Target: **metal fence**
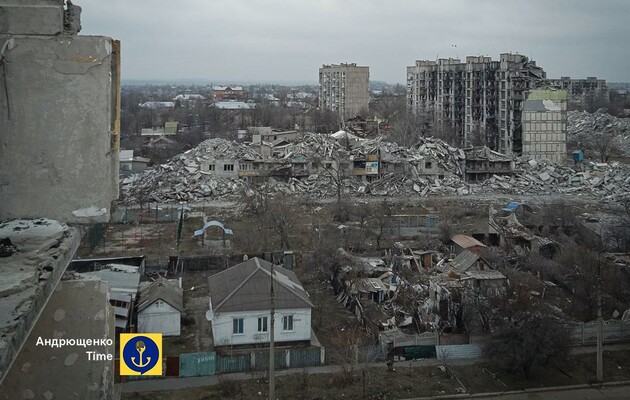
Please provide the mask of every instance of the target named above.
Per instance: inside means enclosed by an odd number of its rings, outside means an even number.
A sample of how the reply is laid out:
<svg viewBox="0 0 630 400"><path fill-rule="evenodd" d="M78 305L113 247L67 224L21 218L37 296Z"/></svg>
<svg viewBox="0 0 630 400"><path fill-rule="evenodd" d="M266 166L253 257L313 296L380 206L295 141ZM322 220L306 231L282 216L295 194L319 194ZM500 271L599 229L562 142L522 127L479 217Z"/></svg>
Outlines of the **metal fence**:
<svg viewBox="0 0 630 400"><path fill-rule="evenodd" d="M184 377L203 376L214 375L216 372L216 352L206 352L204 353L197 353L181 354L179 358L179 376Z"/></svg>
<svg viewBox="0 0 630 400"><path fill-rule="evenodd" d="M483 346L480 344L464 344L460 345L442 345L436 346L436 352L437 358L446 360L453 359L473 359L478 358L482 356Z"/></svg>
<svg viewBox="0 0 630 400"><path fill-rule="evenodd" d="M174 204L170 205L160 205L153 203L143 205L143 208L120 206L112 213L111 222L116 223L160 223L175 222L178 220L182 207L189 209L187 205Z"/></svg>
<svg viewBox="0 0 630 400"><path fill-rule="evenodd" d="M269 367L269 354L268 350L258 350L253 352L225 355L217 354L214 352L181 354L179 360L179 377L202 376L229 373L261 371L266 371ZM276 350L274 354L276 369L296 368L316 366L324 363L325 352L324 348L312 347L311 348L297 349Z"/></svg>
<svg viewBox="0 0 630 400"><path fill-rule="evenodd" d="M610 320L603 322L603 339L604 343L611 343L630 340L630 321ZM597 344L598 325L596 320L591 322L576 325L571 327L571 334L570 334L574 344L581 345Z"/></svg>
<svg viewBox="0 0 630 400"><path fill-rule="evenodd" d="M367 363L374 362L383 361L387 360L388 355L387 346L385 345L376 345L372 346L368 346L363 348L359 351L359 361L362 362L369 362Z"/></svg>

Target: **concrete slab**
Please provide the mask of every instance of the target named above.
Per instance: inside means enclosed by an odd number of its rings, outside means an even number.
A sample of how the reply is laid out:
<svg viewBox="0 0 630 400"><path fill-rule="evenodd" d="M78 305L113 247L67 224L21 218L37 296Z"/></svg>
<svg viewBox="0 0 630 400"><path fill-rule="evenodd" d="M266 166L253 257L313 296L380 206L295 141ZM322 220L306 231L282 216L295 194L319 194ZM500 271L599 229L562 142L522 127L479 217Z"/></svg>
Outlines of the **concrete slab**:
<svg viewBox="0 0 630 400"><path fill-rule="evenodd" d="M12 256L0 258L0 332L0 383L4 379L5 373L21 347L75 253L80 243L80 236L77 230L59 222L47 219L36 220L16 220L0 223L0 238L9 238L18 249Z"/></svg>
<svg viewBox="0 0 630 400"><path fill-rule="evenodd" d="M101 354L113 354L115 333L113 309L109 305L107 284L99 280L86 280L63 280L59 283L7 375L0 389L0 399L79 399L92 400L111 399L113 386L114 361L97 361L88 359L87 351L95 351ZM37 345L39 337L46 339L112 339L112 346L72 346L56 347Z"/></svg>
<svg viewBox="0 0 630 400"><path fill-rule="evenodd" d="M0 34L21 35L55 35L60 34L63 30L63 19L64 13L63 2L58 1L52 2L38 2L42 4L36 4L32 1L27 6L23 2L20 4L8 4L3 0L0 4Z"/></svg>

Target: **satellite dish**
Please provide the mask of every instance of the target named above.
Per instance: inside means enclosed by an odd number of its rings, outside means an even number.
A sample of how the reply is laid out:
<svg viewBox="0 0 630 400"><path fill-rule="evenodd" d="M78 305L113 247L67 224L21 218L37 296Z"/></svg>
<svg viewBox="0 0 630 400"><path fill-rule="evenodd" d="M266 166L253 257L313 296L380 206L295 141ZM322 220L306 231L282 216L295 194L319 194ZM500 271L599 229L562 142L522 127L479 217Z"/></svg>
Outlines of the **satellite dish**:
<svg viewBox="0 0 630 400"><path fill-rule="evenodd" d="M214 317L214 312L212 310L208 310L206 313L206 318L208 321L212 321Z"/></svg>

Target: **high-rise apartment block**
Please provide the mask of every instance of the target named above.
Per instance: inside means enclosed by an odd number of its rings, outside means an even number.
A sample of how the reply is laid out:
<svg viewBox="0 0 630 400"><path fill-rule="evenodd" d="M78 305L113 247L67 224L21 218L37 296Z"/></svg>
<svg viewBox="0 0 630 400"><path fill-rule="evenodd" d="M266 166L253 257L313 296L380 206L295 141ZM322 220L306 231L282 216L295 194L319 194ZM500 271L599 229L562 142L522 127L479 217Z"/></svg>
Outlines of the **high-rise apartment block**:
<svg viewBox="0 0 630 400"><path fill-rule="evenodd" d="M327 109L332 111L338 113L340 120L344 121L358 115L363 111L367 111L369 104L369 93L368 89L369 75L369 67L365 66L358 66L354 63L348 64L340 64L324 65L319 70L319 105L320 109Z"/></svg>
<svg viewBox="0 0 630 400"><path fill-rule="evenodd" d="M569 98L568 97L569 102L580 105L584 107L600 102L605 103L609 101L609 91L605 80L594 77L588 77L585 79L573 79L569 77L562 77L559 79L550 79L549 81L550 85L567 91Z"/></svg>
<svg viewBox="0 0 630 400"><path fill-rule="evenodd" d="M423 113L431 118L438 127L454 129L462 146L485 144L505 154L522 154L522 124L521 120L522 104L529 90L544 84L546 77L545 71L522 54L501 54L499 61L494 61L489 57L467 57L464 64L459 59L417 60L414 66L407 67L407 98L408 108L415 113Z"/></svg>

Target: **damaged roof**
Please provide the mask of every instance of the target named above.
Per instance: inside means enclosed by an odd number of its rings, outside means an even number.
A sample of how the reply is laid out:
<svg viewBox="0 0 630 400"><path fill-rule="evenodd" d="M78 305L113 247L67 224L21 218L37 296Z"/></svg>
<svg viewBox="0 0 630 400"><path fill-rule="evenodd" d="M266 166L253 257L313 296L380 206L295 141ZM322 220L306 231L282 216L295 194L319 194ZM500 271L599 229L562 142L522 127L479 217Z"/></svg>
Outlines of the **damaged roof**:
<svg viewBox="0 0 630 400"><path fill-rule="evenodd" d="M213 312L233 312L255 310L266 310L270 309L271 270L272 264L259 258L255 257L212 276L208 277L209 294ZM313 308L313 304L294 272L278 266L273 266L274 272L274 301L276 309Z"/></svg>
<svg viewBox="0 0 630 400"><path fill-rule="evenodd" d="M459 271L463 273L469 270L480 260L489 267L491 266L477 254L472 252L468 250L463 250L450 264Z"/></svg>

